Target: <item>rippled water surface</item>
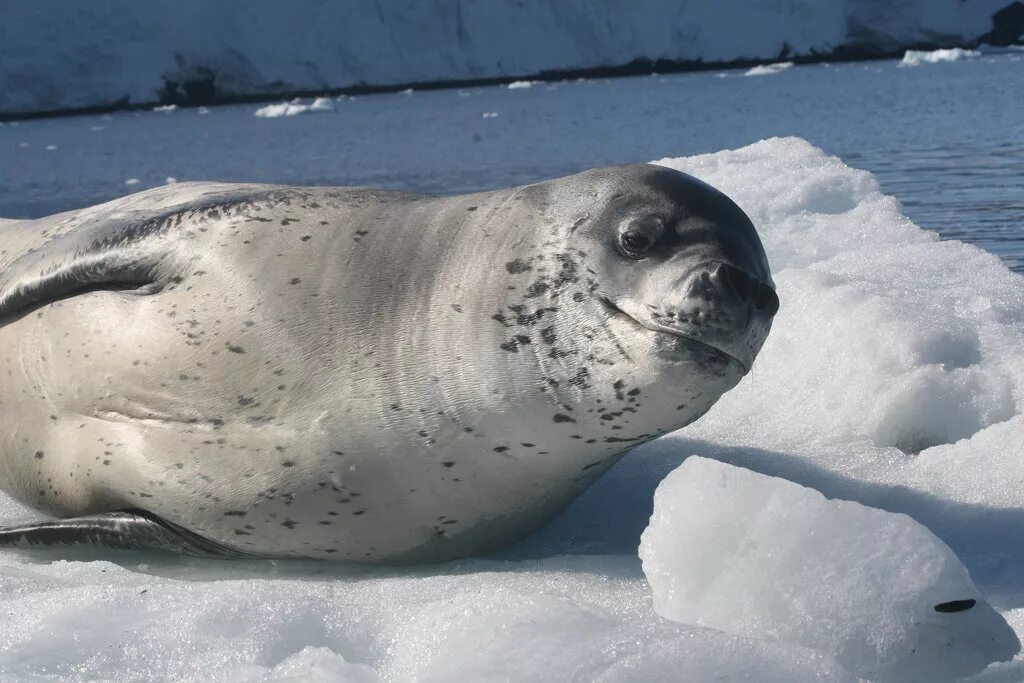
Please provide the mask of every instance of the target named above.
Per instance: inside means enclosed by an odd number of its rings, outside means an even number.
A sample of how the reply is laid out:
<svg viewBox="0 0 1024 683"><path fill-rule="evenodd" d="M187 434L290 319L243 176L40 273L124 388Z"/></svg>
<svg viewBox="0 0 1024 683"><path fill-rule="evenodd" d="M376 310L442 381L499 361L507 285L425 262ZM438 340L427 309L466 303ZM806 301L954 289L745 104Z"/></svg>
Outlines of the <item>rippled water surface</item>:
<svg viewBox="0 0 1024 683"><path fill-rule="evenodd" d="M340 102L335 112L271 119L252 116L258 105L217 107L204 114L195 109L28 121L0 126L0 217L30 217L74 208L163 183L167 177L304 184L367 184L434 193L453 193L529 182L598 165L686 155L742 146L770 136L799 135L856 166L875 173L887 193L897 196L913 221L946 237L971 241L1002 256L1013 269L1024 272L1024 52L905 69L894 61L796 67L773 75L751 77L732 71L544 84L518 90L496 87L368 96Z"/></svg>

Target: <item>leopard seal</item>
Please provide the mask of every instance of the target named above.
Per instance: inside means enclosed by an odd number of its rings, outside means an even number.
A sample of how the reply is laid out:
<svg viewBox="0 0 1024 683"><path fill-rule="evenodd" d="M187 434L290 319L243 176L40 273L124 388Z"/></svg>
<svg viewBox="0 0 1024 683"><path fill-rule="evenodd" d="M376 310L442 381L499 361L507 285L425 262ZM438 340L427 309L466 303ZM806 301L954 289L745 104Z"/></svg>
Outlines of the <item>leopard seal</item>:
<svg viewBox="0 0 1024 683"><path fill-rule="evenodd" d="M80 211L0 224L0 487L18 500L60 519L0 529L0 546L89 544L234 556L323 558L363 563L428 563L479 553L521 537L554 517L631 447L683 426L700 417L750 369L779 305L764 250L749 217L723 193L678 171L649 164L607 167L511 189L443 198L374 189L185 183L153 189Z"/></svg>

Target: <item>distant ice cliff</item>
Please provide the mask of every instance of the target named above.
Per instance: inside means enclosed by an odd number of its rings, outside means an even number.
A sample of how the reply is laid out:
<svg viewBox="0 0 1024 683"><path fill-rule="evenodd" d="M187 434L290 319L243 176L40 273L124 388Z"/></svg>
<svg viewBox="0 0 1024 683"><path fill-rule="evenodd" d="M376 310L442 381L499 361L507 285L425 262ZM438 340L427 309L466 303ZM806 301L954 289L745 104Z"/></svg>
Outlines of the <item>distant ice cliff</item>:
<svg viewBox="0 0 1024 683"><path fill-rule="evenodd" d="M210 3L203 0L154 0L150 2L52 0L5 4L0 21L0 115L157 103L201 104L228 99L326 91L363 86L382 87L579 73L604 69L626 73L735 62L757 62L817 56L864 56L901 53L906 48L973 47L980 39L1013 43L1024 28L1024 3L999 0L720 0L712 4L698 0L491 0L366 0L278 2L270 0Z"/></svg>

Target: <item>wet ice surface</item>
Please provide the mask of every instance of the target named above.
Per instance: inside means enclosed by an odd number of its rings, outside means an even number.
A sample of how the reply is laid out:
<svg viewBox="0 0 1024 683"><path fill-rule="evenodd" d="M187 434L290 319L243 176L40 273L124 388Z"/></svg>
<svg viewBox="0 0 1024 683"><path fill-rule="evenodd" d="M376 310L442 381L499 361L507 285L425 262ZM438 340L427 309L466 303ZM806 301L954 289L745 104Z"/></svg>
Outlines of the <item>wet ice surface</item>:
<svg viewBox="0 0 1024 683"><path fill-rule="evenodd" d="M818 489L822 494L913 516L952 549L970 572L973 583L1018 633L1024 628L1024 543L1024 414L1024 278L1009 271L997 257L961 242L943 241L911 224L868 172L852 169L799 139L772 139L742 149L660 162L692 173L732 195L760 228L783 306L753 371L700 422L632 452L549 527L491 557L411 570L353 570L322 563L210 562L152 555L87 554L61 560L40 552L0 552L0 600L7 617L0 621L0 670L10 675L105 678L267 678L332 676L340 680L603 680L850 681L856 677L825 652L794 643L761 639L755 629L732 634L659 618L636 552L659 482L692 453ZM974 680L1009 681L1024 677L1024 659L991 666ZM30 514L7 499L0 499L0 520L24 519Z"/></svg>
<svg viewBox="0 0 1024 683"><path fill-rule="evenodd" d="M771 136L797 135L859 167L875 172L886 192L902 200L908 217L943 236L977 242L1006 258L1013 268L1024 269L1024 192L1024 60L1024 52L1014 51L955 62L901 68L898 60L796 67L763 77L743 77L744 70L596 81L534 84L529 89L500 87L367 96L338 102L334 113L265 119L252 116L262 105L133 113L31 121L0 128L0 217L35 217L112 199L125 193L124 180L138 177L136 190L164 183L165 178L306 184L378 185L395 189L439 193L457 193L531 182L596 166L736 148Z"/></svg>

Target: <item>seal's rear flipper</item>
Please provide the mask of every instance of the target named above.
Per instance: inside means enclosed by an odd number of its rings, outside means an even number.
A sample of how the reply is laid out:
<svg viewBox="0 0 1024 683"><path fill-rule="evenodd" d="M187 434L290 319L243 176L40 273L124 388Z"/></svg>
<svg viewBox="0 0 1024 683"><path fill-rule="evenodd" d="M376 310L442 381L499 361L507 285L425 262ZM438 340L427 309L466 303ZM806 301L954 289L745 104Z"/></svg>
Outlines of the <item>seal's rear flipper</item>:
<svg viewBox="0 0 1024 683"><path fill-rule="evenodd" d="M0 548L69 548L94 547L124 550L161 550L192 556L226 558L244 558L247 554L200 536L144 511L121 511L61 520L37 522L0 528Z"/></svg>

